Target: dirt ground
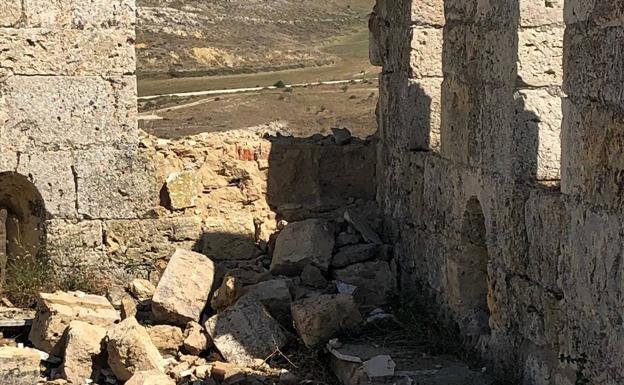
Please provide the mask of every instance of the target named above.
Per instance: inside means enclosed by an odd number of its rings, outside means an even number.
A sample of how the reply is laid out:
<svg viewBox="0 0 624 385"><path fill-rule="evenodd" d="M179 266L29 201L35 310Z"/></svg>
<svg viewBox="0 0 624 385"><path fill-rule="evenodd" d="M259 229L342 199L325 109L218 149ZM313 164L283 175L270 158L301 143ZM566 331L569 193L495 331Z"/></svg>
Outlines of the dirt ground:
<svg viewBox="0 0 624 385"><path fill-rule="evenodd" d="M376 132L377 128L375 110L378 97L378 87L376 79L360 84L311 86L303 88L268 90L256 92L208 97L200 99L178 100L172 101L162 100L143 105L141 117L151 117L140 121L141 127L148 132L161 138L174 138L206 132L224 131L269 125L285 130L298 137L306 137L318 133L329 134L332 127L348 128L354 135L363 138Z"/></svg>

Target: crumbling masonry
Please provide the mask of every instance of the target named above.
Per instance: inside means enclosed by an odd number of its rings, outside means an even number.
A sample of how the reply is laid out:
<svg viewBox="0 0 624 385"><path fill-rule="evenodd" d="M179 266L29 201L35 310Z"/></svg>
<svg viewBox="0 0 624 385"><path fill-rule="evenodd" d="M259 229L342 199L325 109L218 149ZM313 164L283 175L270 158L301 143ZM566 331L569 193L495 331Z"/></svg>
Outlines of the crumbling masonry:
<svg viewBox="0 0 624 385"><path fill-rule="evenodd" d="M468 344L505 376L525 384L571 385L588 378L594 385L624 383L624 292L623 153L622 125L624 10L621 0L581 0L379 0L371 19L373 61L382 66L377 173L377 200L383 211L386 240L393 243L402 297L435 305L441 322L456 325ZM364 144L357 150L314 147L313 142L298 150L284 147L279 159L270 153L275 143L257 143L244 147L227 140L198 149L176 149L176 144L158 142L150 160L145 158L149 140L141 140L136 124L136 90L134 40L135 8L133 0L56 1L48 0L0 0L0 238L6 237L6 251L0 247L0 263L11 255L49 253L59 265L80 263L102 265L131 275L145 272L127 269L169 254L175 241L191 248L201 233L217 226L215 233L239 233L236 239L251 240L266 232L253 227L260 211L266 224L278 216L301 219L303 213L340 208L344 194L317 169L301 188L302 164L318 164L327 150L339 160L350 154L347 171L369 152ZM162 164L177 173L190 168L224 183L209 187L219 195L233 205L231 192L240 190L247 221L224 225L215 213L196 215L193 203L163 214L158 193L164 181ZM284 169L301 202L280 201L279 192L265 190L274 162L293 166ZM201 163L221 157L235 164L236 176L215 175ZM242 175L263 178L264 190L230 185ZM274 200L248 213L250 204L265 194ZM346 177L355 193L355 187L374 185ZM326 166L337 179L341 176L332 162ZM357 199L367 200L368 190Z"/></svg>

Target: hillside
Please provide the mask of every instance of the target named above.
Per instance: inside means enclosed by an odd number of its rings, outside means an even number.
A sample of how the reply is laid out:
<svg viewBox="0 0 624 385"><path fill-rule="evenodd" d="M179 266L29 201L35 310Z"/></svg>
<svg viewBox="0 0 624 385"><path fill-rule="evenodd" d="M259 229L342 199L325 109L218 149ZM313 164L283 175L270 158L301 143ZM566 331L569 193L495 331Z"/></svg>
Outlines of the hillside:
<svg viewBox="0 0 624 385"><path fill-rule="evenodd" d="M207 1L187 0L139 0L139 18L137 32L138 71L140 76L159 77L164 75L185 76L219 75L279 70L329 64L335 60L334 56L319 49L323 43L362 30L368 13L372 8L373 0L211 0Z"/></svg>

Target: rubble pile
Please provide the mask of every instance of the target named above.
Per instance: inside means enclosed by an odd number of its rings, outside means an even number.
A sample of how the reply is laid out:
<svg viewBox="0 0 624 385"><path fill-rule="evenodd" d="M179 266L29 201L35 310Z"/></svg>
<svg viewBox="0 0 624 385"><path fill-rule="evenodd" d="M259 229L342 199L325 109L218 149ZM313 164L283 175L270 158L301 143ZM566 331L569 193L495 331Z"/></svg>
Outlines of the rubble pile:
<svg viewBox="0 0 624 385"><path fill-rule="evenodd" d="M270 367L270 360L288 346L298 345L305 349L324 349L329 340L361 326L370 310L386 304L393 294L395 286L390 248L384 245L369 223L350 209L339 220L311 219L289 223L281 220L267 247L267 255L255 263L247 261L221 261L190 250L178 249L172 253L157 285L143 279L135 279L128 283L115 305L105 297L78 292L40 293L28 341L0 346L0 384L33 384L119 384L142 385L299 384L296 374Z"/></svg>

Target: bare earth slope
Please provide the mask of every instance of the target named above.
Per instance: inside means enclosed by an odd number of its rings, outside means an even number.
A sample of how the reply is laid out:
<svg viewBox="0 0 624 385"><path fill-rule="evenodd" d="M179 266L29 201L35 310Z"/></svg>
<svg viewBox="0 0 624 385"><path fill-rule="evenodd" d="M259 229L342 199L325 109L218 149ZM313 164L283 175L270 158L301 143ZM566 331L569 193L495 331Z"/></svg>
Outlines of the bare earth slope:
<svg viewBox="0 0 624 385"><path fill-rule="evenodd" d="M372 0L167 0L139 0L139 19L137 31L137 46L139 75L152 76L162 74L181 76L221 75L231 73L246 73L329 64L333 62L333 56L318 49L319 42L353 33L361 28L368 12L372 9Z"/></svg>

